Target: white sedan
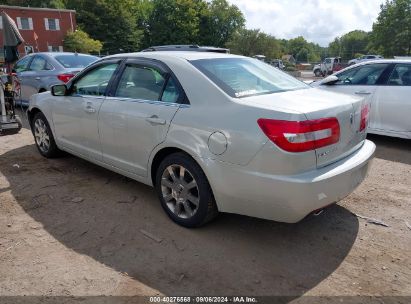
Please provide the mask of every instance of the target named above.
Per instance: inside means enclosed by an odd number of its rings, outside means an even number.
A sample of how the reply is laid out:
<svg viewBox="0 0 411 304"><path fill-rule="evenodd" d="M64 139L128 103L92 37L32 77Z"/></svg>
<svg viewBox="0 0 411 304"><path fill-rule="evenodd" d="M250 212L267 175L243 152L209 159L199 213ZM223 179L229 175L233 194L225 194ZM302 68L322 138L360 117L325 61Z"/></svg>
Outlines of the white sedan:
<svg viewBox="0 0 411 304"><path fill-rule="evenodd" d="M371 105L370 110L370 122L368 132L370 133L405 138L411 138L411 60L382 59L377 61L370 61L358 64L347 68L327 77L321 81L312 83L313 86L329 91L350 94L367 98Z"/></svg>
<svg viewBox="0 0 411 304"><path fill-rule="evenodd" d="M369 104L361 97L351 97L312 88L260 60L235 55L200 52L163 52L128 53L106 57L75 76L69 83L51 87L53 91L34 95L31 100L28 115L38 150L44 157L55 157L60 149L71 153L141 182L155 187L162 206L172 220L186 227L198 226L212 219L218 211L236 213L285 222L297 222L311 212L338 201L353 191L365 179L376 146L366 138Z"/></svg>

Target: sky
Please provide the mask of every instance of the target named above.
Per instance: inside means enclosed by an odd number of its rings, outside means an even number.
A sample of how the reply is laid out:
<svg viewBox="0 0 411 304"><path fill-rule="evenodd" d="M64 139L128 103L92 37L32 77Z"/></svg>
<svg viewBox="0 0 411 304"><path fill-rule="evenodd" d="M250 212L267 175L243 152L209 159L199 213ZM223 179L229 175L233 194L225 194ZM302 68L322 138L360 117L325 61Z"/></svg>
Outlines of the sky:
<svg viewBox="0 0 411 304"><path fill-rule="evenodd" d="M259 29L278 38L290 39L298 36L302 36L310 42L317 43L322 46L327 46L336 37L356 29L370 31L373 23L377 18L382 0L227 0L231 3L237 5L244 15L246 19L246 27L250 29Z"/></svg>

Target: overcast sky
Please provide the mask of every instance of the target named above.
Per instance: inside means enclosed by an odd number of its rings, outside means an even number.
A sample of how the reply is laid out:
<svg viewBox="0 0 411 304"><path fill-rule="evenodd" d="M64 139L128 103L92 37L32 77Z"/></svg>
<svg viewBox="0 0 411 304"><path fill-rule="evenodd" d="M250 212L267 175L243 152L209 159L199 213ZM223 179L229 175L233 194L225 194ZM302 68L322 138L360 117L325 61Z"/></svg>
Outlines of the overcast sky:
<svg viewBox="0 0 411 304"><path fill-rule="evenodd" d="M379 13L382 0L275 0L227 0L238 6L245 16L247 28L252 29L258 28L265 32L275 36L277 38L294 38L301 35L311 42L314 42L326 47L335 37L356 29L368 31L372 30L372 25Z"/></svg>

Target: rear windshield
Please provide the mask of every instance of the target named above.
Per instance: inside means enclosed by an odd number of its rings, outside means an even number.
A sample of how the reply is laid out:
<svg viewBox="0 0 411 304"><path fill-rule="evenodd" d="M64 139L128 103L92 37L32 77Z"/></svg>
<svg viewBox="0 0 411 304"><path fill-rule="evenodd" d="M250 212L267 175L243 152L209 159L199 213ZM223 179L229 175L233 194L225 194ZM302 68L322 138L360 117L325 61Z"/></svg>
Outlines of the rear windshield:
<svg viewBox="0 0 411 304"><path fill-rule="evenodd" d="M193 60L191 63L230 96L239 98L243 97L281 92L308 88L309 86L289 75L280 71L272 66L256 59L248 58L216 58L212 59Z"/></svg>
<svg viewBox="0 0 411 304"><path fill-rule="evenodd" d="M72 54L74 55L60 55L54 56L55 59L66 68L83 68L94 62L99 59L98 57L87 55L78 55Z"/></svg>

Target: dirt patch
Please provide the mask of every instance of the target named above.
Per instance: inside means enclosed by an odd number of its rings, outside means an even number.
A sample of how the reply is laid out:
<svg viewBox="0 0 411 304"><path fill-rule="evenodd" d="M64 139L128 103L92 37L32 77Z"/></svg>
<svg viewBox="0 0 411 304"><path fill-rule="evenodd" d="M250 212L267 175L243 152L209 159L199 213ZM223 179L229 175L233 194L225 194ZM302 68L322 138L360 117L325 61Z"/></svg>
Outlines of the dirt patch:
<svg viewBox="0 0 411 304"><path fill-rule="evenodd" d="M406 222L411 223L411 141L372 136L377 145L377 153L368 178L353 194L316 217L311 216L299 223L291 225L223 213L217 220L202 228L189 230L176 225L167 218L151 188L69 155L53 160L42 158L35 148L31 132L25 128L19 135L0 137L0 295L167 295L288 295L298 297L302 295L411 295L411 229L406 226ZM351 213L381 220L390 227L376 225Z"/></svg>

